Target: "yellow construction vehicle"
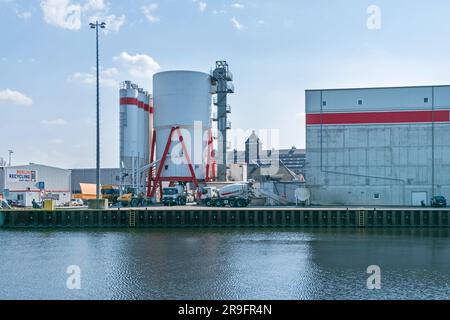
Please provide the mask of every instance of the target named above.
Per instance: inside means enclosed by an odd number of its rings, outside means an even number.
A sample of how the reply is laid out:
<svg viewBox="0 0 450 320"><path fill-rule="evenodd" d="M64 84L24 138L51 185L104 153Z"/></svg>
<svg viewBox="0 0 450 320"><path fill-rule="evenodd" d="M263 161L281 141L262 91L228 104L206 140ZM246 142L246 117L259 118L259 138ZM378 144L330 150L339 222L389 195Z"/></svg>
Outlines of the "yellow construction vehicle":
<svg viewBox="0 0 450 320"><path fill-rule="evenodd" d="M119 196L120 198L120 190L118 186L103 186L102 185L101 190L102 199L107 199L109 203L114 204L116 204L118 201Z"/></svg>
<svg viewBox="0 0 450 320"><path fill-rule="evenodd" d="M127 193L126 193L121 196L120 195L117 199L117 203L124 207L144 207L152 205L152 201L146 197L143 193L136 195L135 191L131 188L129 190L128 188Z"/></svg>

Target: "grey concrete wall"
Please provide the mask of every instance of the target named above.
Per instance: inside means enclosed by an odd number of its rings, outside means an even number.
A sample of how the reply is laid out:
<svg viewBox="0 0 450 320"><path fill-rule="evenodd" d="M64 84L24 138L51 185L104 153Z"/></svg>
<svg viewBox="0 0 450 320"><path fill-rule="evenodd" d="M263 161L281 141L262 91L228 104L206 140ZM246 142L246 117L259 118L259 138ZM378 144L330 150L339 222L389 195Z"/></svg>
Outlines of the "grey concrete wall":
<svg viewBox="0 0 450 320"><path fill-rule="evenodd" d="M307 159L306 168L307 184L311 191L312 203L324 205L412 205L412 192L426 192L428 204L432 195L442 195L450 200L450 123L413 123L409 124L363 125L307 125ZM349 90L327 92L313 91L307 92L307 113L346 112L383 111L416 110L450 109L450 87L423 88L391 89L381 89ZM357 104L357 99L364 99L364 106L349 105L352 103ZM320 96L328 98L326 106L321 105ZM430 97L430 103L435 105L424 104L424 97ZM380 195L377 200L374 195Z"/></svg>

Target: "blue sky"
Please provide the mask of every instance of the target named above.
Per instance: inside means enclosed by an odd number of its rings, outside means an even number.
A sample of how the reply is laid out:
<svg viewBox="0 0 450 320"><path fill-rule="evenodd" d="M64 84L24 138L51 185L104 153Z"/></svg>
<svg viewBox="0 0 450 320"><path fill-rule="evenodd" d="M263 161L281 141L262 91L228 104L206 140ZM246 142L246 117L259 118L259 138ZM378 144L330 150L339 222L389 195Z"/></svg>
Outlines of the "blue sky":
<svg viewBox="0 0 450 320"><path fill-rule="evenodd" d="M95 47L94 32L88 28L88 23L97 17L108 22L109 30L101 36L102 89L101 94L102 140L102 166L114 167L118 165L119 144L118 83L129 78L151 89L151 77L154 72L175 69L190 69L208 72L216 60L227 59L235 77L236 94L231 97L233 127L244 130L280 129L280 147L304 147L304 89L320 88L450 84L450 21L450 5L448 1L302 0L154 0L150 1L88 0L0 0L1 49L0 54L0 157L7 157L9 148L14 150L13 162L17 164L32 162L70 168L95 166L95 83L94 79ZM366 26L371 15L366 9L375 4L381 11L381 29L372 30Z"/></svg>

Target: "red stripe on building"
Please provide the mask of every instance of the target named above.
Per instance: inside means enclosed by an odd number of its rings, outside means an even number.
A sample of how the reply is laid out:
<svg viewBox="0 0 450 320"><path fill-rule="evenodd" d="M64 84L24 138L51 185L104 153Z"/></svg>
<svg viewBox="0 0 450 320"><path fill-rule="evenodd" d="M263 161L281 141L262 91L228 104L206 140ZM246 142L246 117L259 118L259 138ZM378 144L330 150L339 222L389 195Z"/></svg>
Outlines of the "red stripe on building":
<svg viewBox="0 0 450 320"><path fill-rule="evenodd" d="M144 102L140 101L138 101L138 108L140 109L144 109Z"/></svg>
<svg viewBox="0 0 450 320"><path fill-rule="evenodd" d="M306 125L335 125L358 124L379 124L402 123L421 123L444 122L450 122L450 110L440 110L436 111L410 111L388 112L366 112L342 113L306 114Z"/></svg>
<svg viewBox="0 0 450 320"><path fill-rule="evenodd" d="M120 105L138 105L138 99L136 98L131 98L123 97L125 98L120 98Z"/></svg>
<svg viewBox="0 0 450 320"><path fill-rule="evenodd" d="M147 112L149 112L150 108L150 105L148 104L144 104L144 110Z"/></svg>
<svg viewBox="0 0 450 320"><path fill-rule="evenodd" d="M152 115L154 112L154 107L151 107L150 105L149 111Z"/></svg>

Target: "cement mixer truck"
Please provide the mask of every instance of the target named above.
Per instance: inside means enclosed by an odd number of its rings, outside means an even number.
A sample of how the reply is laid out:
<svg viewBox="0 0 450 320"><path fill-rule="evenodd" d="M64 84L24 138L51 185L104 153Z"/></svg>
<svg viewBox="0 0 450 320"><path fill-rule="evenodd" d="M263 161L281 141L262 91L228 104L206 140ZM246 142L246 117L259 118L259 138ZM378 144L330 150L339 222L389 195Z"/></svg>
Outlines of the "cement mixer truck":
<svg viewBox="0 0 450 320"><path fill-rule="evenodd" d="M205 187L202 189L201 204L205 206L212 207L247 207L250 203L250 197L252 194L252 188L251 184L247 183L238 183L234 184L228 185L218 189L214 187Z"/></svg>

